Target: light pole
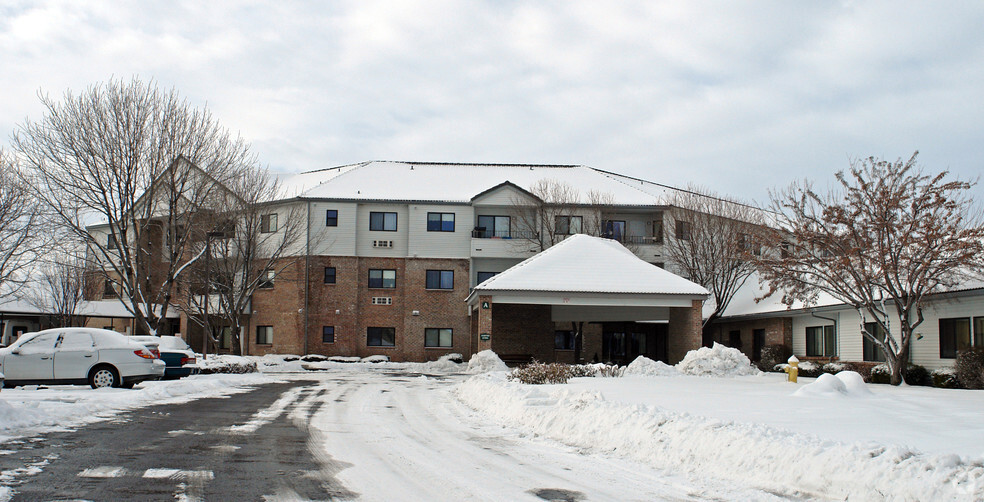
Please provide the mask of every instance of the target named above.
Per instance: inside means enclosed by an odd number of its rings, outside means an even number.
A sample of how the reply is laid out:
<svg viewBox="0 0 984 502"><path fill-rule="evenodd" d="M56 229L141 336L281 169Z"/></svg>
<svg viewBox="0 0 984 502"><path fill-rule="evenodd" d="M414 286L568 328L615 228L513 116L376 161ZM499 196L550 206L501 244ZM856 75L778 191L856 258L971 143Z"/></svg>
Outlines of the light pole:
<svg viewBox="0 0 984 502"><path fill-rule="evenodd" d="M207 233L205 237L205 288L204 295L203 318L204 329L203 338L203 360L207 359L208 345L209 339L211 335L211 330L209 318L209 306L211 298L210 254L211 255L210 247L212 239L224 237L224 233L213 231Z"/></svg>

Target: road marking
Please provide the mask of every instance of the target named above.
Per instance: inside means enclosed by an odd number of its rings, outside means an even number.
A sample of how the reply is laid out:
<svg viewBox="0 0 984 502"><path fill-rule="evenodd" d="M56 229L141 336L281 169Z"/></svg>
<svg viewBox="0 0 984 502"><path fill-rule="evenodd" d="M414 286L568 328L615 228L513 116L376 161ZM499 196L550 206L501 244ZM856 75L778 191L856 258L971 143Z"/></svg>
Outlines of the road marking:
<svg viewBox="0 0 984 502"><path fill-rule="evenodd" d="M142 478L158 479L177 479L179 474L183 471L177 469L149 469L144 472Z"/></svg>
<svg viewBox="0 0 984 502"><path fill-rule="evenodd" d="M99 467L86 469L77 474L78 477L97 478L115 478L124 476L127 472L125 468L116 466L101 466Z"/></svg>

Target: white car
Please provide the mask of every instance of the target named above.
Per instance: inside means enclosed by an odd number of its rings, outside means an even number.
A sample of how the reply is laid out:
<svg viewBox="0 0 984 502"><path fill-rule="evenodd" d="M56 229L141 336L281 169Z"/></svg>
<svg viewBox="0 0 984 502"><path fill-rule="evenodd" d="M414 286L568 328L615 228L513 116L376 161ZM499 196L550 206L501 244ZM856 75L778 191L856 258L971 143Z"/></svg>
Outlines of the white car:
<svg viewBox="0 0 984 502"><path fill-rule="evenodd" d="M92 388L113 387L131 388L140 381L161 379L167 366L145 346L114 331L92 328L56 328L22 335L14 344L0 350L0 370L6 377L2 385L8 387L35 384L89 384Z"/></svg>

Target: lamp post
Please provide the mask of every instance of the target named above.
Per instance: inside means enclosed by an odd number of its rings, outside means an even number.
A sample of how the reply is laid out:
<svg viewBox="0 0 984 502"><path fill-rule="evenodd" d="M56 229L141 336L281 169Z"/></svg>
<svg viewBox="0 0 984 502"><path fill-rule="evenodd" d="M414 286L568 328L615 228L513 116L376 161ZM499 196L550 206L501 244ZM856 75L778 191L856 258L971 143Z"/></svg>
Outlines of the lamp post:
<svg viewBox="0 0 984 502"><path fill-rule="evenodd" d="M208 344L211 334L211 328L209 320L209 307L211 299L210 252L211 239L225 237L223 232L212 231L207 233L205 237L205 288L204 295L203 318L204 329L203 338L203 360L207 360Z"/></svg>

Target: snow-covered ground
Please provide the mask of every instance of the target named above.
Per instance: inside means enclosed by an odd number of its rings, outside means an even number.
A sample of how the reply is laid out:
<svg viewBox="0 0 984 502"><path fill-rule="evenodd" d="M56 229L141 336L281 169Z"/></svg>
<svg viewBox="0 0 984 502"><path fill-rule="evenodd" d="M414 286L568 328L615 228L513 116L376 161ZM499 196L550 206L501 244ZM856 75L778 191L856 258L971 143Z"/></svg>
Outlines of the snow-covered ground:
<svg viewBox="0 0 984 502"><path fill-rule="evenodd" d="M271 376L258 373L240 375L223 374L192 376L176 380L142 382L133 389L92 389L87 386L31 386L0 390L0 442L16 437L42 434L47 432L68 430L96 421L107 420L120 413L137 408L161 404L184 402L207 397L227 396L247 391L252 386L279 380Z"/></svg>
<svg viewBox="0 0 984 502"><path fill-rule="evenodd" d="M720 348L674 367L648 360L636 361L621 378L576 378L563 385L525 385L510 380L497 359L484 353L469 365L446 360L427 363L285 361L283 356L248 357L262 373L239 375L205 375L168 382L145 382L134 390L110 389L94 391L86 387L54 387L47 389L4 389L0 394L0 439L80 426L137 407L242 392L255 384L292 378L351 379L369 373L386 375L382 378L366 376L365 387L357 386L343 398L357 399L380 416L360 415L374 427L332 437L343 426L333 406L324 406L311 422L322 434L325 453L352 465L339 474L352 486L363 484L360 476L387 476L406 485L417 468L422 480L430 464L454 473L455 446L427 438L442 434L465 438L469 427L492 426L520 432L509 441L510 456L523 457L518 446L526 442L558 441L591 459L617 459L660 472L711 496L711 486L698 480L710 477L734 485L734 491L718 494L722 499L747 498L749 493L774 493L780 496L860 500L984 500L984 392L862 384L850 374L787 383L783 374L755 374ZM417 450L427 456L426 448L446 448L450 461L405 459ZM237 358L210 358L210 365L237 362ZM462 374L450 380L436 380L423 375ZM369 452L357 452L362 433ZM546 453L538 452L543 464L554 460ZM383 484L368 484L363 490L383 489ZM419 417L402 414L407 411L426 414ZM387 456L399 463L386 466Z"/></svg>

